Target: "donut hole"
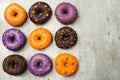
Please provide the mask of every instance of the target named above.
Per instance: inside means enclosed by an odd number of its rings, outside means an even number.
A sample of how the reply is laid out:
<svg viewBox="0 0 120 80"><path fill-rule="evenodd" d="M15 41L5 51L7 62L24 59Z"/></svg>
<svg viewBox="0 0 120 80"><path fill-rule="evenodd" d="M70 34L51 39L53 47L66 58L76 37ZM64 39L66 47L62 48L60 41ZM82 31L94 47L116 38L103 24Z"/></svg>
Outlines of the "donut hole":
<svg viewBox="0 0 120 80"><path fill-rule="evenodd" d="M36 61L32 64L36 67L41 67L42 63L43 62L36 60L38 61Z"/></svg>
<svg viewBox="0 0 120 80"><path fill-rule="evenodd" d="M16 17L18 14L19 13L15 13L14 16Z"/></svg>
<svg viewBox="0 0 120 80"><path fill-rule="evenodd" d="M36 12L37 15L43 15L43 9L37 9Z"/></svg>
<svg viewBox="0 0 120 80"><path fill-rule="evenodd" d="M41 40L41 37L36 38L39 40Z"/></svg>
<svg viewBox="0 0 120 80"><path fill-rule="evenodd" d="M65 9L62 10L63 14L67 14L69 12Z"/></svg>
<svg viewBox="0 0 120 80"><path fill-rule="evenodd" d="M69 39L69 35L67 34L66 34L62 36L62 40L65 41L67 41Z"/></svg>
<svg viewBox="0 0 120 80"><path fill-rule="evenodd" d="M16 66L15 62L12 62L11 65L12 69L13 68Z"/></svg>
<svg viewBox="0 0 120 80"><path fill-rule="evenodd" d="M10 36L10 41L13 42L14 42L15 39L13 35L11 38Z"/></svg>
<svg viewBox="0 0 120 80"><path fill-rule="evenodd" d="M67 68L68 65L67 61L66 63L65 61L64 66L66 66Z"/></svg>
<svg viewBox="0 0 120 80"><path fill-rule="evenodd" d="M39 67L41 66L41 62L37 62L36 66Z"/></svg>

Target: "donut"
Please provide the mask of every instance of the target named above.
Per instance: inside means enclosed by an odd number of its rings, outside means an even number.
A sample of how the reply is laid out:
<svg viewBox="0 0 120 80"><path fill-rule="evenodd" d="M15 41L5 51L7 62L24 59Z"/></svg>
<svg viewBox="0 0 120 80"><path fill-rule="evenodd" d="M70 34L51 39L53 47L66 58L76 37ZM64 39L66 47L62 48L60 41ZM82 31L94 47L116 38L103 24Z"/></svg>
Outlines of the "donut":
<svg viewBox="0 0 120 80"><path fill-rule="evenodd" d="M26 40L25 35L18 29L12 28L7 30L3 33L2 37L2 41L5 47L10 50L15 51L19 50L24 47L25 43L26 45Z"/></svg>
<svg viewBox="0 0 120 80"><path fill-rule="evenodd" d="M24 57L21 56L16 54L12 54L14 55L10 55L5 58L2 64L3 70L7 73L11 75L19 75L25 72L27 68L27 63Z"/></svg>
<svg viewBox="0 0 120 80"><path fill-rule="evenodd" d="M24 8L18 4L16 3L12 3L5 9L4 13L4 17L7 22L11 25L17 27L23 25L23 24L26 20L27 18L27 14Z"/></svg>
<svg viewBox="0 0 120 80"><path fill-rule="evenodd" d="M32 47L35 49L39 50L43 49L47 47L51 44L52 40L52 35L51 34L47 29L43 28L38 28L34 30L33 30L30 35L29 38L29 43L31 46Z"/></svg>
<svg viewBox="0 0 120 80"><path fill-rule="evenodd" d="M36 24L43 24L47 22L50 18L52 14L52 11L50 7L47 3L43 2L37 2L33 4L30 8L29 13L29 17L32 22Z"/></svg>
<svg viewBox="0 0 120 80"><path fill-rule="evenodd" d="M77 72L78 66L79 65L77 60L76 57L68 53L62 53L58 55L55 60L55 68L58 73L63 76L70 76L74 74L75 74L76 70Z"/></svg>
<svg viewBox="0 0 120 80"><path fill-rule="evenodd" d="M78 15L78 12L75 6L70 3L66 2L64 2L60 3L57 7L56 6L55 13L57 20L63 24L69 24L73 23L76 19Z"/></svg>
<svg viewBox="0 0 120 80"><path fill-rule="evenodd" d="M77 40L77 34L72 28L68 27L64 27L60 28L56 33L55 36L55 40L56 44L59 48L66 49L70 48L76 44Z"/></svg>
<svg viewBox="0 0 120 80"><path fill-rule="evenodd" d="M29 61L28 66L29 71L34 75L37 76L43 76L49 73L52 69L52 62L48 56L44 54L40 53L33 55Z"/></svg>

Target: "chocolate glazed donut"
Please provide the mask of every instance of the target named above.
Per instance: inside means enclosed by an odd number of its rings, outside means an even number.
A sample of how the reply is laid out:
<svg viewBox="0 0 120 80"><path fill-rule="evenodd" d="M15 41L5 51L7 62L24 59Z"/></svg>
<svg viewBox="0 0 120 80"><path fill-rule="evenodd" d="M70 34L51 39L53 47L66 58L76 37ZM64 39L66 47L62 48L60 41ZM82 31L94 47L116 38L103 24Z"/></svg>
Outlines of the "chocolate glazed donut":
<svg viewBox="0 0 120 80"><path fill-rule="evenodd" d="M31 21L36 24L43 24L47 22L50 18L52 14L52 11L50 7L47 3L43 2L36 2L36 3L32 5L29 11L29 16Z"/></svg>
<svg viewBox="0 0 120 80"><path fill-rule="evenodd" d="M21 74L26 71L27 67L27 63L25 59L23 59L25 58L19 55L13 54L15 55L10 55L5 58L2 65L3 66L3 70L7 73L11 75L17 75Z"/></svg>
<svg viewBox="0 0 120 80"><path fill-rule="evenodd" d="M77 40L77 34L72 28L68 27L63 27L61 28L56 32L55 37L56 45L60 48L65 49L70 48L76 44Z"/></svg>

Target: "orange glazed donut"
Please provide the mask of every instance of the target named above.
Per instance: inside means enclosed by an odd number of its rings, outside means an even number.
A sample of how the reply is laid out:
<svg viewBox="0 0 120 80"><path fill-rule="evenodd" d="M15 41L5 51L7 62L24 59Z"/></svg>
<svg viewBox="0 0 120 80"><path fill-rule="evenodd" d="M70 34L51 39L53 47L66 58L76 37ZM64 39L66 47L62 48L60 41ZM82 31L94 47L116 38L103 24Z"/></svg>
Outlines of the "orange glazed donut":
<svg viewBox="0 0 120 80"><path fill-rule="evenodd" d="M51 44L52 40L52 35L51 34L47 29L43 28L36 28L38 29L33 30L29 37L29 44L35 49L40 50L45 48Z"/></svg>
<svg viewBox="0 0 120 80"><path fill-rule="evenodd" d="M7 22L11 25L17 27L15 26L20 26L21 25L25 22L27 18L27 14L25 10L18 4L17 3L13 3L11 4L5 9L4 13L4 17Z"/></svg>
<svg viewBox="0 0 120 80"><path fill-rule="evenodd" d="M63 53L59 55L58 55L55 60L55 68L58 73L64 76L71 76L72 75L77 71L78 67L78 62L75 56L72 55L67 53Z"/></svg>

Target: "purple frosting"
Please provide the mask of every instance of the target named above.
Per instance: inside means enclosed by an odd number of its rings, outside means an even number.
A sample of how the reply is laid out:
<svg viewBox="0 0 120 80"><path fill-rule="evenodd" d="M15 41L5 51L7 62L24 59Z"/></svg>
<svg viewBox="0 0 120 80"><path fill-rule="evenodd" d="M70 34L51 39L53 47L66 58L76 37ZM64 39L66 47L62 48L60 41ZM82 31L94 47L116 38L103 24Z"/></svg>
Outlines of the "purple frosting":
<svg viewBox="0 0 120 80"><path fill-rule="evenodd" d="M30 60L28 66L29 71L34 75L37 76L42 76L50 72L52 68L52 62L48 56L44 54L39 53L34 55L33 55Z"/></svg>
<svg viewBox="0 0 120 80"><path fill-rule="evenodd" d="M2 39L2 43L3 41L4 46L10 50L15 51L19 50L24 47L24 46L26 42L26 40L25 35L18 29L13 28L6 30L3 34Z"/></svg>
<svg viewBox="0 0 120 80"><path fill-rule="evenodd" d="M60 3L57 7L55 11L55 14L59 22L61 22L63 24L69 24L73 23L76 19L78 14L78 12L76 8L76 7L71 4L67 2L62 2L64 3Z"/></svg>

